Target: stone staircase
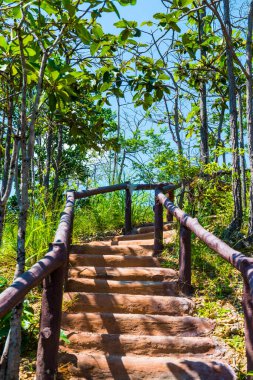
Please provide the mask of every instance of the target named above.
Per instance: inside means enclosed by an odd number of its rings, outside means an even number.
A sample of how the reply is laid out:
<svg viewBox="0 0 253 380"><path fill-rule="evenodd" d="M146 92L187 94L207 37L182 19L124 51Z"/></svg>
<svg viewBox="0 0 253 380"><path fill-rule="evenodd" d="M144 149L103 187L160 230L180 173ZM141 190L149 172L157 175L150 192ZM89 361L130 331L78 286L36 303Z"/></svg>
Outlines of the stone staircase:
<svg viewBox="0 0 253 380"><path fill-rule="evenodd" d="M69 276L64 297L64 310L62 318L62 327L70 342L61 347L61 361L69 364L69 379L101 379L132 380L147 379L192 380L230 380L236 378L231 368L220 359L221 351L214 339L210 337L215 324L210 320L191 316L194 306L191 299L181 294L178 285L178 274L175 270L162 268L158 258L153 257L153 237L152 226L137 229L135 235L121 236L102 242L95 242L72 246L69 264ZM168 241L172 239L175 232L165 225L165 237Z"/></svg>

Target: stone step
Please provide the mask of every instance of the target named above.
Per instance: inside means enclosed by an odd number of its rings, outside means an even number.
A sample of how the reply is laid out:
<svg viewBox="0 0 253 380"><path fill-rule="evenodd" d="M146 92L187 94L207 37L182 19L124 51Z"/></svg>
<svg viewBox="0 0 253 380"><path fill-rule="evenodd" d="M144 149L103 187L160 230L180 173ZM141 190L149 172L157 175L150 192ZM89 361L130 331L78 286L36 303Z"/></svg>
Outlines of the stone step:
<svg viewBox="0 0 253 380"><path fill-rule="evenodd" d="M124 356L129 355L142 355L144 354L150 356L165 356L169 354L206 354L213 354L215 351L216 345L212 339L208 337L187 337L165 336L153 336L143 335L139 336L135 335L104 334L81 332L77 332L68 334L69 343L66 348L69 349L81 351L85 351L85 353L92 353L104 355L120 355Z"/></svg>
<svg viewBox="0 0 253 380"><path fill-rule="evenodd" d="M80 254L70 254L69 258L69 262L70 266L85 266L116 267L159 267L160 263L158 259L151 256L138 256L128 255L124 256L120 255L106 255L84 254L86 255Z"/></svg>
<svg viewBox="0 0 253 380"><path fill-rule="evenodd" d="M178 278L178 273L172 269L153 267L148 267L144 268L140 267L127 267L123 268L111 267L100 267L78 266L80 267L69 268L69 277L76 278L96 278L115 279L119 280L148 281L160 281L174 279Z"/></svg>
<svg viewBox="0 0 253 380"><path fill-rule="evenodd" d="M188 316L147 315L141 314L98 313L86 313L82 312L76 313L72 313L64 312L62 316L62 329L71 332L89 332L105 334L107 333L114 334L149 335L155 336L160 335L186 337L206 336L212 333L215 326L214 321L204 318Z"/></svg>
<svg viewBox="0 0 253 380"><path fill-rule="evenodd" d="M126 235L122 235L116 236L111 239L114 241L124 241L145 240L154 239L154 232L147 232L149 233L136 234ZM176 233L176 230L172 230L168 231L164 231L163 236L165 238L171 238L175 237Z"/></svg>
<svg viewBox="0 0 253 380"><path fill-rule="evenodd" d="M152 226L145 226L136 228L136 233L139 234L154 232L154 225L150 225ZM169 231L173 229L174 227L175 229L175 223L165 223L163 227L163 231Z"/></svg>
<svg viewBox="0 0 253 380"><path fill-rule="evenodd" d="M155 357L151 358L147 356L119 356L110 355L106 356L102 355L78 353L80 354L66 354L66 361L74 362L70 369L73 379L77 378L82 379L98 379L134 380L194 380L235 380L236 378L234 373L230 367L220 361L203 359L198 358L196 359L186 356L183 360L176 357Z"/></svg>
<svg viewBox="0 0 253 380"><path fill-rule="evenodd" d="M99 312L122 313L144 314L177 315L184 315L192 312L194 305L192 301L186 298L182 297L155 296L147 295L114 294L70 292L64 294L64 310L71 312Z"/></svg>
<svg viewBox="0 0 253 380"><path fill-rule="evenodd" d="M121 246L115 245L100 245L84 244L82 245L72 245L71 247L70 254L78 254L111 255L119 255L144 256L148 256L153 254L153 247L143 245L143 246L135 244L136 245L119 245Z"/></svg>
<svg viewBox="0 0 253 380"><path fill-rule="evenodd" d="M73 278L69 278L67 282L66 292L82 292L105 293L135 294L142 295L155 295L174 296L179 295L179 291L178 282L173 280L169 281L156 282L150 281L121 281L101 279L95 279L81 278L77 279Z"/></svg>

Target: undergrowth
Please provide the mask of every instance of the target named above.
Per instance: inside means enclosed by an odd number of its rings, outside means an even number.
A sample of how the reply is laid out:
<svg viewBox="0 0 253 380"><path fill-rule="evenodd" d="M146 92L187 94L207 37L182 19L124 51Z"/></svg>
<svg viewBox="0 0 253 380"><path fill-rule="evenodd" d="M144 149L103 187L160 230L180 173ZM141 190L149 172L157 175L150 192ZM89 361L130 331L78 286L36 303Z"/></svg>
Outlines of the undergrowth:
<svg viewBox="0 0 253 380"><path fill-rule="evenodd" d="M110 235L121 234L124 227L125 203L125 190L113 193L98 195L81 200L76 204L73 233L73 238L74 242L95 238L97 239L101 238L102 240L105 236ZM135 192L132 196L132 219L133 225L140 225L146 222L153 222L154 216L152 206L154 201L152 192Z"/></svg>
<svg viewBox="0 0 253 380"><path fill-rule="evenodd" d="M243 312L241 303L242 297L243 283L241 274L230 264L225 261L192 234L192 283L194 290L193 299L196 305L195 312L196 316L208 318L215 320L216 324L214 334L222 347L225 342L224 353L224 358L229 362L236 372L237 380L246 380L246 367ZM197 216L200 223L207 229L218 236L221 236L231 216L228 211L226 215L218 210L214 218L200 212ZM165 248L163 255L165 260L163 266L178 270L179 232L175 243ZM191 205L187 204L185 208L191 209Z"/></svg>

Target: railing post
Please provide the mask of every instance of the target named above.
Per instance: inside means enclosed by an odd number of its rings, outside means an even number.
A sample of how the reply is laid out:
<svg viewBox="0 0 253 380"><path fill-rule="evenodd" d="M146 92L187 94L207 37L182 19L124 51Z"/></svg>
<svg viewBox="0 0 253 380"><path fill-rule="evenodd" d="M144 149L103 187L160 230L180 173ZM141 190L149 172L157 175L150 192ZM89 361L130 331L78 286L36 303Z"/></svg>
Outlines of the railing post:
<svg viewBox="0 0 253 380"><path fill-rule="evenodd" d="M131 234L132 230L132 197L131 192L129 188L127 188L125 192L125 227L124 234L126 235Z"/></svg>
<svg viewBox="0 0 253 380"><path fill-rule="evenodd" d="M40 327L38 347L37 352L36 375L36 380L53 380L56 378L58 363L58 353L60 333L62 307L63 289L65 274L65 265L62 265L43 280L43 284L42 303L41 310ZM53 249L57 251L66 258L66 250L63 243L53 243Z"/></svg>
<svg viewBox="0 0 253 380"><path fill-rule="evenodd" d="M154 216L154 254L155 256L159 256L162 252L163 248L163 206L159 201L159 199L155 196Z"/></svg>
<svg viewBox="0 0 253 380"><path fill-rule="evenodd" d="M189 294L192 292L191 279L191 232L187 227L182 224L180 224L180 240L179 263L179 280L181 289L184 293Z"/></svg>
<svg viewBox="0 0 253 380"><path fill-rule="evenodd" d="M253 303L252 297L250 293L250 288L248 282L246 278L244 278L243 297L242 303L244 312L244 318L245 340L246 349L247 365L247 373L252 373L252 374L247 376L247 380L253 380Z"/></svg>
<svg viewBox="0 0 253 380"><path fill-rule="evenodd" d="M173 222L173 215L168 211L170 210L166 210L166 219L168 223ZM169 190L171 191L168 191L167 195L170 201L172 201L173 204L174 202L174 190Z"/></svg>

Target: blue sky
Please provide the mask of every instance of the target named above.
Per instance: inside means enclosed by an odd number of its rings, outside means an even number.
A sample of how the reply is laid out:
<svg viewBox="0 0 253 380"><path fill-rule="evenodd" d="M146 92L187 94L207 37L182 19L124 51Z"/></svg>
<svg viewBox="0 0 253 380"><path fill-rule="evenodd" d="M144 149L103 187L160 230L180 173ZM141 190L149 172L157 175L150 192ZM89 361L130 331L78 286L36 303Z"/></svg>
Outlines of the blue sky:
<svg viewBox="0 0 253 380"><path fill-rule="evenodd" d="M128 6L122 7L124 6L117 5L117 9L118 9L121 17L130 20L134 20L140 23L143 21L150 20L153 14L165 10L160 0L137 0L137 4L134 6ZM116 15L111 13L106 13L108 14L103 13L103 15L100 21L104 28L106 32L115 32L115 31L119 32L119 30L112 25L119 19Z"/></svg>

